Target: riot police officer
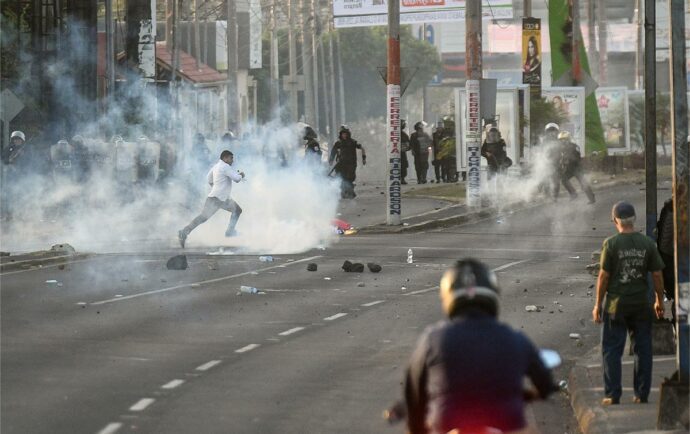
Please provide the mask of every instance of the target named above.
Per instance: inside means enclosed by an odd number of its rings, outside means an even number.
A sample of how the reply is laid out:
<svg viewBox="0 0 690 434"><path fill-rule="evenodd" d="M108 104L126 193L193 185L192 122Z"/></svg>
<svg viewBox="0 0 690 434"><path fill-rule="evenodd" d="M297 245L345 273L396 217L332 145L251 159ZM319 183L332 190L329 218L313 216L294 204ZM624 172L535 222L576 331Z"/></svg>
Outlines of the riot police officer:
<svg viewBox="0 0 690 434"><path fill-rule="evenodd" d="M323 152L317 139L317 133L311 126L307 125L304 129L304 133L303 138L306 141L304 145L305 147L305 160L310 161L314 163L320 163L321 161Z"/></svg>
<svg viewBox="0 0 690 434"><path fill-rule="evenodd" d="M357 158L357 149L360 149L362 153L362 165L366 165L366 152L362 145L352 138L350 130L346 125L341 125L339 132L339 140L335 142L329 157L329 164L336 163L332 171L342 178L341 187L341 197L351 199L356 197L354 190L354 182L356 178Z"/></svg>

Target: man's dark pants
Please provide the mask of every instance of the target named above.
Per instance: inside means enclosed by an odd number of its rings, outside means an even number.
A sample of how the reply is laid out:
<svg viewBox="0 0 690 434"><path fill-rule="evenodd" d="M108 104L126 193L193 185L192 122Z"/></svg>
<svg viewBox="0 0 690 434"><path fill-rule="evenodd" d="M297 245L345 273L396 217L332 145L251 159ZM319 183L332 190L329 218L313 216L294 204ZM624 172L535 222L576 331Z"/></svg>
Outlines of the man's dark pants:
<svg viewBox="0 0 690 434"><path fill-rule="evenodd" d="M356 178L356 165L352 164L344 164L337 166L336 173L342 178L341 185L341 196L344 198L354 198L356 195L354 191L354 182Z"/></svg>
<svg viewBox="0 0 690 434"><path fill-rule="evenodd" d="M650 392L652 373L652 314L649 307L644 307L635 312L615 318L611 317L606 310L603 316L602 347L605 396L616 400L620 399L622 392L622 385L621 381L622 371L621 361L626 341L626 336L629 332L634 356L634 395L646 401Z"/></svg>
<svg viewBox="0 0 690 434"><path fill-rule="evenodd" d="M241 208L234 200L230 199L223 201L215 197L207 197L202 212L189 223L182 231L185 237L189 235L195 228L206 221L220 209L228 211L232 213L227 230L229 232L233 231L242 212Z"/></svg>

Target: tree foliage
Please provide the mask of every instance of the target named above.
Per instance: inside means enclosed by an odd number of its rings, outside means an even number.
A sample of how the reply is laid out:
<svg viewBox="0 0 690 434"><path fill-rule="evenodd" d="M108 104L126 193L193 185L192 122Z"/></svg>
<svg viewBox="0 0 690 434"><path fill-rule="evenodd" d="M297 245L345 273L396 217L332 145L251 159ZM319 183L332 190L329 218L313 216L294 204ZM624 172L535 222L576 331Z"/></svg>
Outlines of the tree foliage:
<svg viewBox="0 0 690 434"><path fill-rule="evenodd" d="M532 144L535 144L539 142L539 137L543 134L545 126L549 123L553 122L559 124L565 123L568 119L567 114L564 112L552 102L543 97L539 98L531 99L530 110L530 139Z"/></svg>
<svg viewBox="0 0 690 434"><path fill-rule="evenodd" d="M379 73L378 68L387 66L387 27L353 28L340 30L341 54L345 81L346 107L349 122L374 116L383 116L386 112L385 98L386 94L385 83ZM416 72L406 91L408 95L423 87L441 68L442 64L437 49L426 41L416 39L409 30L409 26L402 26L401 31L401 65L406 75Z"/></svg>

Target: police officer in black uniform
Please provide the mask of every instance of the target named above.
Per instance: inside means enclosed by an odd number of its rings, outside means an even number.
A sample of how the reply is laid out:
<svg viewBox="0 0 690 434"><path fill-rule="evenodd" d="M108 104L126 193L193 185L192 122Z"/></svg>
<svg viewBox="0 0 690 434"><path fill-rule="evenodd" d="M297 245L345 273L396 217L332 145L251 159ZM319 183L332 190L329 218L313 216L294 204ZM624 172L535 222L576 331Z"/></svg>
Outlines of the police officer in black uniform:
<svg viewBox="0 0 690 434"><path fill-rule="evenodd" d="M412 153L414 157L415 169L417 176L418 184L423 184L427 183L427 174L429 166L429 148L432 142L430 137L424 130L425 123L423 121L419 121L414 126L415 132L410 135L410 145Z"/></svg>
<svg viewBox="0 0 690 434"><path fill-rule="evenodd" d="M488 169L488 179L492 179L497 173L503 173L506 169L512 165L512 160L507 156L506 149L506 144L502 137L498 128L494 125L487 126L486 138L481 148L481 154L487 161Z"/></svg>
<svg viewBox="0 0 690 434"><path fill-rule="evenodd" d="M342 180L341 187L341 197L351 199L357 196L354 191L354 182L356 178L357 158L357 149L360 149L362 153L362 165L366 165L366 153L362 145L352 138L348 126L342 125L339 131L339 140L335 142L329 157L329 165L335 161L335 165L333 169Z"/></svg>
<svg viewBox="0 0 690 434"><path fill-rule="evenodd" d="M304 129L304 133L303 138L306 141L304 145L305 147L305 159L314 163L320 163L321 161L323 152L317 139L317 133L311 126L307 125Z"/></svg>
<svg viewBox="0 0 690 434"><path fill-rule="evenodd" d="M401 184L407 184L405 178L407 177L409 164L407 153L410 149L410 139L408 135L404 130L406 129L406 122L403 118L401 121Z"/></svg>

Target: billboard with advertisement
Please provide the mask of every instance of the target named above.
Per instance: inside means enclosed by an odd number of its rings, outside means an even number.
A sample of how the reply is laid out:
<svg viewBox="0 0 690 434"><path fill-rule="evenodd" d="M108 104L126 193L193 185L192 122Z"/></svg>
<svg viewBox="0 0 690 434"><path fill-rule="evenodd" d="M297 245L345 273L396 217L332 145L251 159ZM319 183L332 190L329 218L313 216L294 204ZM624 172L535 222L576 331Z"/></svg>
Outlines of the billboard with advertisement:
<svg viewBox="0 0 690 434"><path fill-rule="evenodd" d="M400 0L400 24L444 22L462 21L465 17L466 0ZM387 0L333 0L333 6L334 24L336 28L387 25ZM513 19L513 9L512 0L483 0L482 16L486 19Z"/></svg>
<svg viewBox="0 0 690 434"><path fill-rule="evenodd" d="M581 153L584 157L585 147L585 89L582 87L552 87L550 88L542 88L542 96L559 108L564 112L568 120L560 125L561 131L566 131L570 132L573 142L579 146Z"/></svg>
<svg viewBox="0 0 690 434"><path fill-rule="evenodd" d="M541 39L541 20L537 18L523 18L522 25L522 63L523 67L522 78L522 83L530 85L530 89L533 96L539 96L541 89L542 65L541 48L542 50Z"/></svg>
<svg viewBox="0 0 690 434"><path fill-rule="evenodd" d="M628 110L628 102L627 89L624 87L612 87L610 88L600 88L596 89L597 104L600 114L604 133L604 137L607 148L608 155L630 151L630 130Z"/></svg>

